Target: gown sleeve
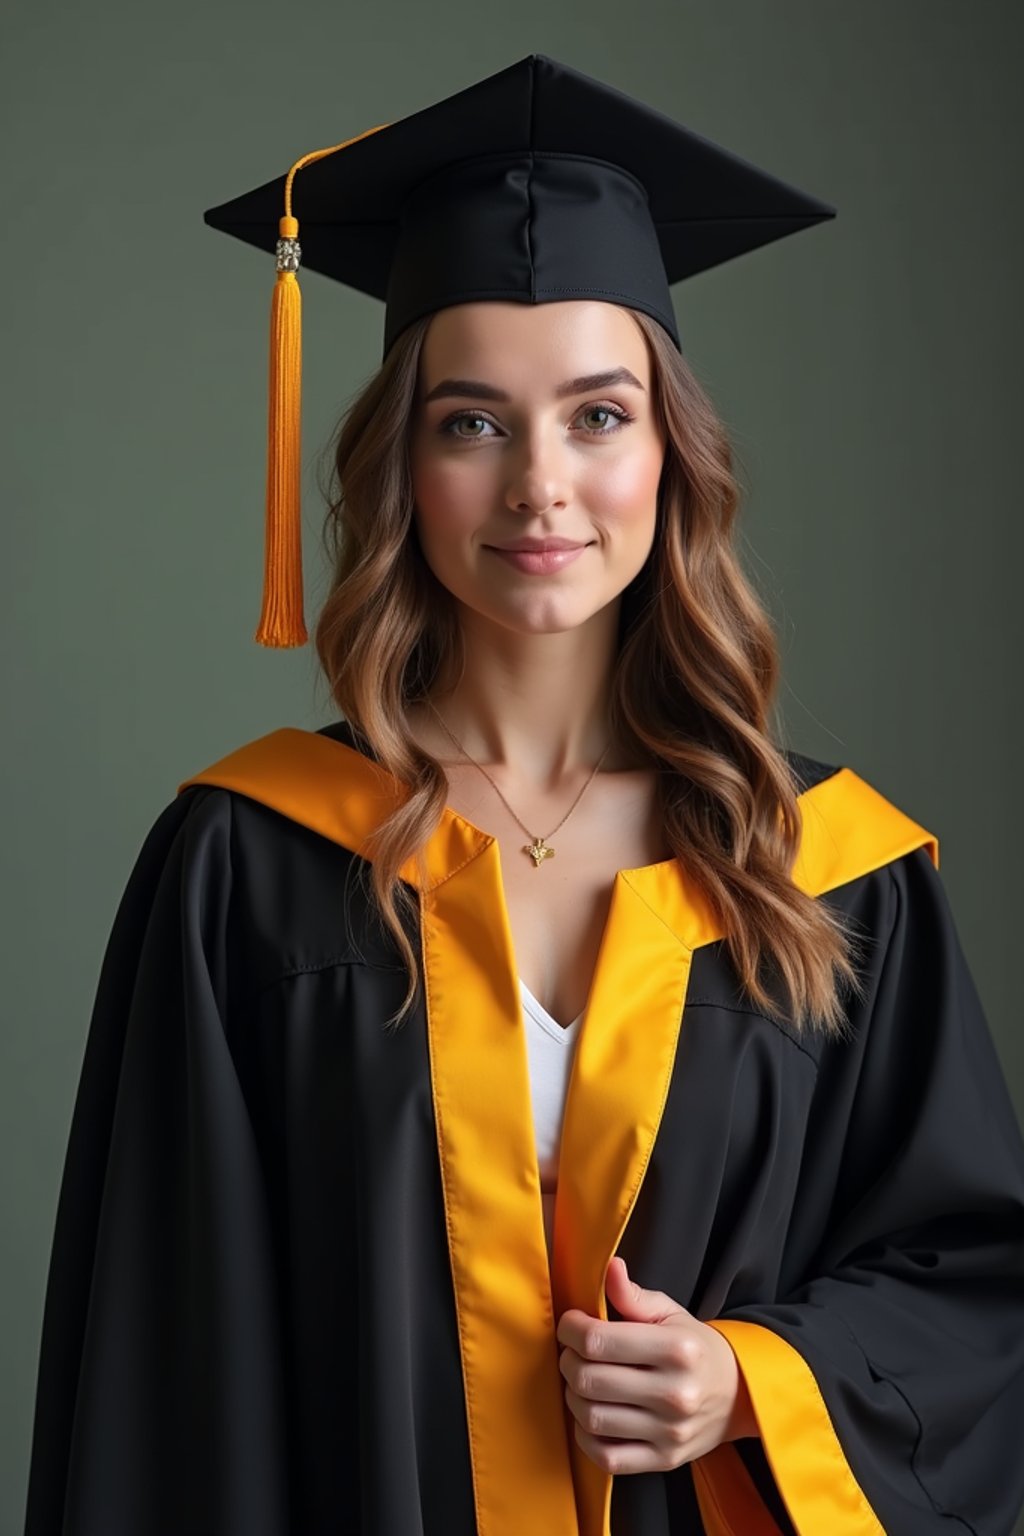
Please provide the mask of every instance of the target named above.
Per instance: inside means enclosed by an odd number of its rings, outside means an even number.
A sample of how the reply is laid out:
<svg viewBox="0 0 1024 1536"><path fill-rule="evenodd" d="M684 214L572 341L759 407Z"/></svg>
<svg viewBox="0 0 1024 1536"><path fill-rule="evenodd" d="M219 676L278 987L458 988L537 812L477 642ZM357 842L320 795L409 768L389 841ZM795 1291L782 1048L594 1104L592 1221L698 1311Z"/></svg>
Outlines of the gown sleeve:
<svg viewBox="0 0 1024 1536"><path fill-rule="evenodd" d="M223 790L201 787L183 793L163 811L148 833L118 908L102 964L69 1135L45 1295L27 1502L26 1536L160 1536L209 1530L212 1510L218 1536L283 1536L288 1529L280 1328L267 1201L253 1131L229 1046L231 867L231 796Z"/></svg>
<svg viewBox="0 0 1024 1536"><path fill-rule="evenodd" d="M852 1044L829 1044L823 1052L805 1155L805 1206L822 1233L812 1262L782 1287L779 1300L727 1308L711 1322L732 1345L748 1386L767 1460L798 1536L941 1536L954 1532L1008 1536L1024 1499L1024 1146L1008 1089L938 871L923 847L878 871L885 893Z"/></svg>

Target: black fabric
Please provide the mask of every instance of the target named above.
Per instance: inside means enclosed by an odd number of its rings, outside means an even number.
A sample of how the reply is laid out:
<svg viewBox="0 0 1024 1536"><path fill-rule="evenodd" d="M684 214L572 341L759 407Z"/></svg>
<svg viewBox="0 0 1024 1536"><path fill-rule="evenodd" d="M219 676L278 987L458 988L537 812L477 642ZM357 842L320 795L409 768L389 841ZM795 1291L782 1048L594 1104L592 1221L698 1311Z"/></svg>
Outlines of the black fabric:
<svg viewBox="0 0 1024 1536"><path fill-rule="evenodd" d="M953 1526L980 1536L1007 1536L1024 1500L1024 1147L1003 1076L937 871L923 848L824 896L852 918L869 941L867 999L850 1010L856 1038L847 1046L810 1042L736 1004L723 943L696 950L669 1103L635 1211L619 1245L633 1280L668 1292L703 1317L742 1318L771 1328L793 1345L811 1366L851 1468L886 1531L899 1536L935 1536ZM631 1528L632 1479L615 1480L622 1530L676 1536L671 1520ZM745 1441L743 1455L763 1488L771 1477L759 1442Z"/></svg>
<svg viewBox="0 0 1024 1536"><path fill-rule="evenodd" d="M388 1039L378 1023L400 1003L405 984L357 905L342 922L342 890L353 856L240 796L197 786L168 806L147 838L119 909L101 977L69 1142L47 1291L26 1531L36 1536L68 1530L84 1536L277 1536L355 1531L470 1536L474 1522L462 1386L437 1159L432 1153L429 1073L422 1028Z"/></svg>
<svg viewBox="0 0 1024 1536"><path fill-rule="evenodd" d="M362 860L253 800L219 787L191 786L161 813L145 841L119 907L98 984L64 1169L46 1294L25 1536L471 1536L475 1529L471 1467L422 1008L394 1035L381 1027L405 993L397 949L368 906ZM851 915L867 938L867 998L851 1010L852 1042L814 1042L742 1005L723 943L697 949L662 1126L619 1249L640 1284L664 1290L701 1317L749 1318L779 1332L809 1361L852 1469L886 1530L896 1536L1007 1536L1024 1496L1024 1146L937 871L921 849L823 896ZM670 1471L614 1479L611 1536L698 1536L702 1529L688 1465ZM759 1440L737 1445L785 1535L793 1535Z"/></svg>
<svg viewBox="0 0 1024 1536"><path fill-rule="evenodd" d="M668 285L835 215L834 207L793 187L629 95L537 52L470 86L301 168L292 182L292 210L299 223L302 266L386 301L384 356L409 322L449 305L483 299L529 302L593 298L634 307L654 317L680 345ZM268 252L274 252L285 203L284 175L203 212L206 224Z"/></svg>

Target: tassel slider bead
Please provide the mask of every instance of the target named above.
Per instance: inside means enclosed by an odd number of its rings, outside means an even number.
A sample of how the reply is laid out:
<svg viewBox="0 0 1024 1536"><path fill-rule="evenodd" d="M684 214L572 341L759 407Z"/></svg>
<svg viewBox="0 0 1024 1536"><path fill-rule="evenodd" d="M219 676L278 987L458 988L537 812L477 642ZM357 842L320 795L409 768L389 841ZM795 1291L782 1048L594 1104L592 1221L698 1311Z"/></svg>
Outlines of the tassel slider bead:
<svg viewBox="0 0 1024 1536"><path fill-rule="evenodd" d="M279 273L283 271L296 272L300 269L301 249L298 239L279 238L276 245L276 269Z"/></svg>
<svg viewBox="0 0 1024 1536"><path fill-rule="evenodd" d="M298 237L299 222L294 216L284 215L279 220L279 236L276 246L276 271L298 272L301 259L301 249Z"/></svg>

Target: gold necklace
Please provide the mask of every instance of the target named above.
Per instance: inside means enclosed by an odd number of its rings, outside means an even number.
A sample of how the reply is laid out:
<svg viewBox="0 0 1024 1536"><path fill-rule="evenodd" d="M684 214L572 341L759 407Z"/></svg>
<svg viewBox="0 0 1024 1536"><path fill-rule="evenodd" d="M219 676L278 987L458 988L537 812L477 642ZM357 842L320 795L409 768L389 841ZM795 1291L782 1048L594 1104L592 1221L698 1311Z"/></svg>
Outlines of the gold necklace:
<svg viewBox="0 0 1024 1536"><path fill-rule="evenodd" d="M523 846L521 850L533 859L535 868L539 868L544 860L555 856L555 852L546 839L532 833L515 812L500 789L486 769L472 757L447 725L430 699L426 701L455 745L488 780L516 821L532 840L530 844ZM610 740L583 787L562 819L548 836L553 836L561 827L575 808L593 779L612 744Z"/></svg>

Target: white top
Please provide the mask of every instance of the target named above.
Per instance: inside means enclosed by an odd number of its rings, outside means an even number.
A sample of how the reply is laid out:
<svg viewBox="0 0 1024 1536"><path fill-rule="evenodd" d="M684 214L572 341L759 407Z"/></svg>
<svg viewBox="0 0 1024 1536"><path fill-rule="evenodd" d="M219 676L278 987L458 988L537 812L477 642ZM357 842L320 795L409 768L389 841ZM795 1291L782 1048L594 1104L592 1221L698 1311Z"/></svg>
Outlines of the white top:
<svg viewBox="0 0 1024 1536"><path fill-rule="evenodd" d="M519 977L519 982L529 1069L537 1157L540 1175L545 1233L550 1257L553 1244L553 1227L558 1155L564 1107L575 1041L579 1033L583 1011L568 1026L562 1027L542 1006Z"/></svg>

